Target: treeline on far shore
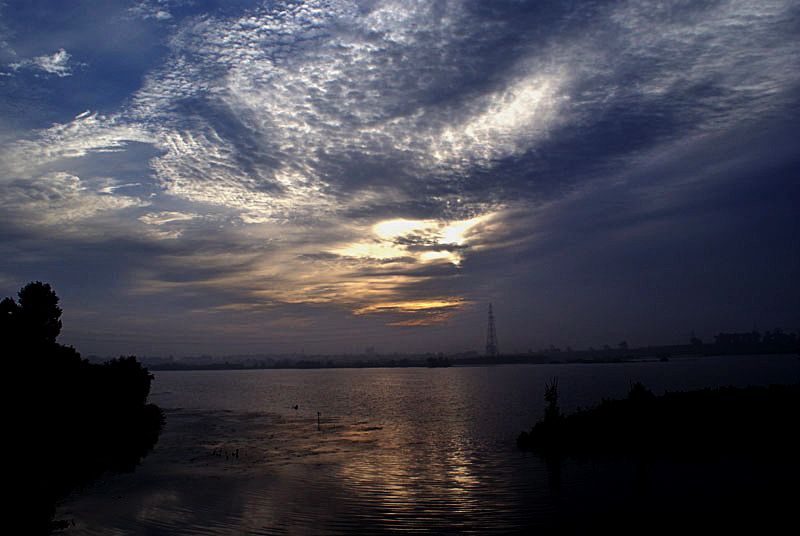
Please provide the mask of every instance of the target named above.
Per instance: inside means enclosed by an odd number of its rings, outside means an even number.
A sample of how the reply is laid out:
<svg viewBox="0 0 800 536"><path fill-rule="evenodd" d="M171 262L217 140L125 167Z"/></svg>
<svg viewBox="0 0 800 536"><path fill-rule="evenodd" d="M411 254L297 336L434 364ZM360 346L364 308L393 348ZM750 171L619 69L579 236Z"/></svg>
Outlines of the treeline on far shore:
<svg viewBox="0 0 800 536"><path fill-rule="evenodd" d="M282 355L232 355L216 357L206 355L180 358L151 356L141 358L149 369L155 371L186 370L302 369L468 366L499 364L616 363L655 360L665 361L675 357L704 356L800 354L800 334L777 329L762 331L720 333L714 336L714 343L706 343L692 335L688 344L631 347L625 340L614 346L605 345L600 348L576 349L551 347L522 353L500 353L496 355L482 355L472 351L456 353L392 354L379 354L370 349L363 354L319 355L288 354ZM98 358L90 356L90 360L98 361Z"/></svg>
<svg viewBox="0 0 800 536"><path fill-rule="evenodd" d="M17 300L6 298L0 302L0 332L8 358L5 373L16 394L10 402L11 427L7 429L6 440L19 446L11 468L10 490L16 503L5 520L9 526L24 527L24 534L48 534L54 529L63 527L69 522L53 519L57 501L72 490L89 483L106 471L132 471L155 444L164 423L163 410L148 402L153 375L133 356L122 357L98 364L84 360L75 348L58 344L56 339L61 330L59 299L48 283L32 282L19 291Z"/></svg>
<svg viewBox="0 0 800 536"><path fill-rule="evenodd" d="M568 351L549 353L502 354L494 356L472 354L468 355L382 356L371 358L355 358L351 355L301 358L297 357L283 358L242 357L222 360L185 358L181 359L142 358L150 371L229 370L356 368L381 368L463 366L515 364L606 363L618 363L659 360L666 361L675 357L700 357L750 355L800 354L800 348L795 347L727 348L704 344L700 349L687 345L676 345L627 349Z"/></svg>
<svg viewBox="0 0 800 536"><path fill-rule="evenodd" d="M146 361L149 369L155 371L221 370L293 369L371 368L389 368L420 367L437 368L441 367L495 364L548 363L548 359L539 355L523 354L517 355L480 356L474 355L464 356L460 355L450 356L435 354L437 355L387 356L381 356L373 358L354 359L351 355L314 358L283 358L279 359L267 358L248 358L236 361L193 360L189 358L182 360L160 360Z"/></svg>

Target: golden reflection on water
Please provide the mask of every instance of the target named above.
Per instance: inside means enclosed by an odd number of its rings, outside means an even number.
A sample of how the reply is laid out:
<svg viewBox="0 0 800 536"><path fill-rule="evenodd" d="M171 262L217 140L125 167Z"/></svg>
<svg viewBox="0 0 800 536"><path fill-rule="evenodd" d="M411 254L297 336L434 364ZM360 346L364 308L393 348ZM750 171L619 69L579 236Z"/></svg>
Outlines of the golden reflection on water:
<svg viewBox="0 0 800 536"><path fill-rule="evenodd" d="M349 457L338 466L339 478L367 500L377 499L392 506L393 510L420 515L446 509L454 511L468 512L474 510L478 500L474 493L481 485L480 476L474 472L472 460L463 447L465 441L470 435L466 420L458 413L461 406L457 401L468 395L463 384L444 375L432 374L424 378L408 378L403 382L383 382L381 397L387 400L403 400L413 393L421 396L414 412L406 414L383 427L372 431L377 447L359 456ZM431 424L437 429L436 438L430 436ZM442 404L443 397L448 403Z"/></svg>

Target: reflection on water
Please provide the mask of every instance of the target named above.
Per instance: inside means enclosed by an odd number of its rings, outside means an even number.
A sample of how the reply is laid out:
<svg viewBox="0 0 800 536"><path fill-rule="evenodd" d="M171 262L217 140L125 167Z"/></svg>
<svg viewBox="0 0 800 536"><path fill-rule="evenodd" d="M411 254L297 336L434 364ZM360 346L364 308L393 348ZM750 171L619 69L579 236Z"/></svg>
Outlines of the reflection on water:
<svg viewBox="0 0 800 536"><path fill-rule="evenodd" d="M346 534L415 533L504 534L572 527L576 530L603 521L613 526L639 515L657 517L675 506L683 512L702 511L710 495L721 505L747 482L747 487L772 485L797 475L796 467L788 471L765 462L757 468L720 464L697 467L657 464L638 468L629 463L597 464L570 460L554 465L515 449L515 436L543 415L543 381L558 375L564 410L596 403L603 397L623 396L631 381L641 381L657 392L714 385L790 383L800 380L800 366L794 356L768 358L736 358L611 365L460 367L433 369L372 369L181 372L157 373L151 400L167 410L167 425L156 448L134 475L111 475L63 503L58 517L76 520L68 534Z"/></svg>

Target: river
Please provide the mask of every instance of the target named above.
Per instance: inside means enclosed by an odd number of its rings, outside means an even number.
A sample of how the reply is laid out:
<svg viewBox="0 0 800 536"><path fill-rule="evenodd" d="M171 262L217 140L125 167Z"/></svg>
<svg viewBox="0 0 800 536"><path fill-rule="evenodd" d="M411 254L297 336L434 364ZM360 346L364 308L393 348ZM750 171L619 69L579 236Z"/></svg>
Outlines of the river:
<svg viewBox="0 0 800 536"><path fill-rule="evenodd" d="M75 492L59 505L56 518L73 520L68 535L401 534L519 534L582 531L601 524L620 530L631 520L722 511L746 490L787 486L798 470L767 460L747 463L717 462L695 465L653 463L643 468L630 463L565 460L555 468L537 456L516 450L515 437L543 416L545 382L558 377L562 411L591 406L606 398L624 397L632 382L640 381L656 393L728 385L738 386L800 383L800 360L796 355L676 358L666 362L413 368L156 372L150 399L165 410L168 422L157 445L133 474L108 474L90 486Z"/></svg>

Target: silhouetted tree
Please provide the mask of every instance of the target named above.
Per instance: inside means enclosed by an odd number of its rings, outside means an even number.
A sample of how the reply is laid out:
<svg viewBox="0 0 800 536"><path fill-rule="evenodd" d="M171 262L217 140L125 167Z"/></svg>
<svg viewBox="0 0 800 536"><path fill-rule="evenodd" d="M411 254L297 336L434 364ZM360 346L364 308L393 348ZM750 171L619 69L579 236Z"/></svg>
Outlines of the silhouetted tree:
<svg viewBox="0 0 800 536"><path fill-rule="evenodd" d="M547 404L545 411L544 419L546 423L554 423L558 421L560 417L560 410L558 404L558 378L554 378L550 383L546 382L544 398Z"/></svg>
<svg viewBox="0 0 800 536"><path fill-rule="evenodd" d="M11 408L11 424L6 423L12 438L24 442L27 459L35 462L27 465L25 477L7 487L16 490L24 503L15 512L26 524L27 534L50 534L52 529L63 526L63 522L52 522L56 500L78 486L86 484L107 470L132 471L157 441L165 417L160 408L147 402L153 375L132 356L119 358L100 365L83 360L76 349L56 343L62 327L59 299L49 284L36 281L26 285L18 293L18 301L8 297L0 301L0 350L11 358L4 365L5 374L22 388Z"/></svg>
<svg viewBox="0 0 800 536"><path fill-rule="evenodd" d="M18 293L18 303L8 296L0 302L0 331L6 341L12 337L20 344L37 346L48 344L54 344L62 328L62 323L60 319L62 311L58 305L59 299L49 284L36 281L26 285Z"/></svg>

